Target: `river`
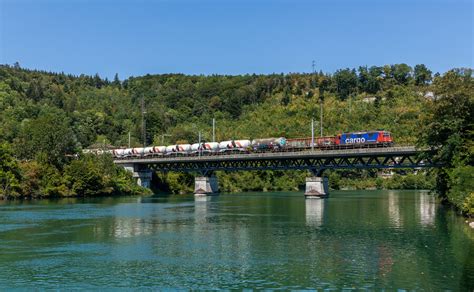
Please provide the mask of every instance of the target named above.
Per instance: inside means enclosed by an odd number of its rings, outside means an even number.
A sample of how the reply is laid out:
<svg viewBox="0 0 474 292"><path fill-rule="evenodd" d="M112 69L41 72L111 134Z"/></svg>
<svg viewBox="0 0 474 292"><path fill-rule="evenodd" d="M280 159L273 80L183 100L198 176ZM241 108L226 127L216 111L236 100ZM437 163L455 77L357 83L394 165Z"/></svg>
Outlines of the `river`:
<svg viewBox="0 0 474 292"><path fill-rule="evenodd" d="M313 289L345 288L472 291L474 281L474 232L453 212L437 204L432 196L420 191L333 191L330 198L305 200L302 193L260 193L228 194L202 199L186 196L48 200L0 203L0 291L12 288L65 289L79 288L96 289L101 287L118 288L222 288L227 289L256 288Z"/></svg>

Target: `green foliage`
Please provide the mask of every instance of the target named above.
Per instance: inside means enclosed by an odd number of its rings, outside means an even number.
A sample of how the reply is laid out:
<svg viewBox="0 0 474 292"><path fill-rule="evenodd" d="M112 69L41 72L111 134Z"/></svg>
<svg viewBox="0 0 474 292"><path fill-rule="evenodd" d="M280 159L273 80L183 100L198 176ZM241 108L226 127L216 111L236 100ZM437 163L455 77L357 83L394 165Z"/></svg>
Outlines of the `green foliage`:
<svg viewBox="0 0 474 292"><path fill-rule="evenodd" d="M20 183L21 175L17 160L12 156L12 152L10 148L7 144L0 144L0 197L14 197L18 195L20 190Z"/></svg>
<svg viewBox="0 0 474 292"><path fill-rule="evenodd" d="M106 193L111 192L105 188L106 184L105 183L104 178L101 174L101 170L98 163L95 163L94 158L86 156L84 158L73 161L65 167L64 175L72 195L89 196L94 196L101 193Z"/></svg>
<svg viewBox="0 0 474 292"><path fill-rule="evenodd" d="M414 76L415 84L418 85L425 85L432 80L432 72L423 64L419 64L414 67Z"/></svg>
<svg viewBox="0 0 474 292"><path fill-rule="evenodd" d="M338 70L335 74L286 74L227 76L187 76L180 74L148 75L120 80L117 74L111 83L98 76L77 76L22 69L18 67L0 66L0 143L8 143L13 150L4 164L10 164L3 173L2 183L8 187L8 195L55 196L137 193L144 191L134 185L130 174L119 168L114 167L110 157L104 156L97 160L90 157L75 158L79 150L97 142L121 146L128 146L130 132L132 146L142 145L140 99L145 99L147 128L146 142L154 144L197 141L197 133L201 130L204 140L211 140L211 119L217 119L216 140L278 136L293 137L306 137L310 135L310 121L312 117L319 117L321 100L324 111L324 135L332 135L345 131L383 128L391 131L397 144L414 144L421 137L420 145L427 145L437 150L436 160L446 164L445 168L435 171L438 191L447 199L451 195L456 204L468 212L473 200L469 192L463 192L460 186L469 187L466 166L472 166L472 108L473 89L472 70L453 70L442 76L436 75L432 83L431 71L422 64L411 67L405 64L387 65ZM305 172L244 172L240 173L218 173L221 187L224 191L249 190L288 190L304 185ZM427 188L432 181L419 174L397 175L391 179L376 178L373 173L357 172L329 172L331 187L335 189L350 187L399 188ZM192 191L193 180L191 175L170 173L159 176L160 186L169 191L180 193ZM435 102L424 98L423 92L434 91L436 98Z"/></svg>
<svg viewBox="0 0 474 292"><path fill-rule="evenodd" d="M75 153L76 140L72 131L65 113L54 108L43 108L38 117L30 120L25 120L22 124L16 145L17 147L16 151L22 157L29 159L33 159L39 154L43 154L47 162L60 167L67 161L67 155L71 155Z"/></svg>
<svg viewBox="0 0 474 292"><path fill-rule="evenodd" d="M453 203L461 210L472 215L472 200L473 187L472 183L473 149L473 137L474 129L473 125L474 111L474 88L473 71L469 69L462 69L458 70L451 70L444 75L434 78L434 91L437 99L429 106L429 114L425 116L425 127L421 141L425 145L432 147L436 151L435 161L444 165L444 167L435 171L437 182L437 190L442 198Z"/></svg>
<svg viewBox="0 0 474 292"><path fill-rule="evenodd" d="M337 96L342 100L346 100L351 94L356 93L358 80L357 75L354 69L353 70L349 69L345 69L343 70L337 70L333 77L335 84L336 92Z"/></svg>

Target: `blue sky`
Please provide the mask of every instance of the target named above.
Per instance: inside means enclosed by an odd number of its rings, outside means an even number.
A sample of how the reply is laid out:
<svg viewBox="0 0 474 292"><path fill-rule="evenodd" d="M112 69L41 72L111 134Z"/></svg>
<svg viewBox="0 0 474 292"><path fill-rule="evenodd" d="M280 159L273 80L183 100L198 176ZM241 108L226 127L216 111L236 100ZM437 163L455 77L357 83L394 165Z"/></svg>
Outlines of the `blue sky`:
<svg viewBox="0 0 474 292"><path fill-rule="evenodd" d="M23 67L77 74L98 74L111 78L117 72L121 79L150 73L225 74L310 72L312 60L316 60L316 69L330 73L340 68L400 63L414 64L424 63L435 72L443 72L454 67L473 67L473 1L447 0L390 1L376 0L348 1L337 0L313 1L274 1L264 0L244 1L218 0L186 1L150 1L24 0L0 0L0 63L12 64L17 61Z"/></svg>

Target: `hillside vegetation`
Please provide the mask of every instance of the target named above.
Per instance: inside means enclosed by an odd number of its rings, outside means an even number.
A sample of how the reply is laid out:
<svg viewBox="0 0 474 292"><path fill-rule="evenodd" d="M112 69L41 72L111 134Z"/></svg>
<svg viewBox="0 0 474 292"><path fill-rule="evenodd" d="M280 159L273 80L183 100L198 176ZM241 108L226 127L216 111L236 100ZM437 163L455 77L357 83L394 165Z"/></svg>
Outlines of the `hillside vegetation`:
<svg viewBox="0 0 474 292"><path fill-rule="evenodd" d="M472 155L472 123L473 83L471 70L453 70L442 75L434 74L423 65L411 66L400 64L337 70L334 74L285 74L230 76L188 76L180 74L150 75L129 78L121 81L117 75L112 81L95 76L76 76L23 69L17 64L0 66L0 136L2 161L0 196L41 196L92 195L118 193L139 193L143 191L134 186L131 178L105 158L87 157L74 158L80 149L99 144L127 146L130 132L132 146L147 144L157 145L198 141L199 130L205 139L210 140L212 117L217 121L216 140L280 136L291 137L310 137L311 118L318 122L322 103L324 114L324 135L333 135L340 132L369 129L385 129L392 132L397 144L450 145L449 156L440 150L439 160L450 160L446 171L436 172L438 190L445 199L456 192L456 205L466 211L472 208ZM268 172L218 173L223 191L252 190L288 190L301 186L307 173L302 172ZM395 177L389 180L382 180L372 171L337 171L328 173L333 188L351 187L356 188L376 187L381 188L426 188L435 184L423 173ZM171 173L157 176L155 183L161 190L175 192L188 192L192 185L192 176L184 174ZM146 109L146 141L142 141L141 104L143 98ZM447 129L442 136L436 134L439 128L437 122ZM99 187L90 192L88 188L96 184L95 179L100 181ZM454 142L450 133L458 133ZM99 170L106 165L108 173ZM71 182L80 178L81 182Z"/></svg>

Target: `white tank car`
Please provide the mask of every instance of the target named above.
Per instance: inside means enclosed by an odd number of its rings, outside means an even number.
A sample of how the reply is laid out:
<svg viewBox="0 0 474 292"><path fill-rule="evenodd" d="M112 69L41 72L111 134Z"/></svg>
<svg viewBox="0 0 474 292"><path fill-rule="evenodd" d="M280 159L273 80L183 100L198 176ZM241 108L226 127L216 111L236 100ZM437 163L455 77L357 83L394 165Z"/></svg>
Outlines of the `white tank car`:
<svg viewBox="0 0 474 292"><path fill-rule="evenodd" d="M165 154L171 154L177 152L177 145L168 145L167 147L166 145Z"/></svg>
<svg viewBox="0 0 474 292"><path fill-rule="evenodd" d="M202 150L202 143L195 143L191 145L191 152L194 153L198 152L201 148Z"/></svg>
<svg viewBox="0 0 474 292"><path fill-rule="evenodd" d="M249 147L251 145L251 141L249 140L230 140L228 141L224 141L219 143L219 150L220 152L231 151L246 151Z"/></svg>
<svg viewBox="0 0 474 292"><path fill-rule="evenodd" d="M144 150L144 154L146 155L150 155L154 153L154 148L153 146L151 147L145 147Z"/></svg>
<svg viewBox="0 0 474 292"><path fill-rule="evenodd" d="M191 151L192 153L196 153L200 150L203 152L209 153L210 152L217 152L219 149L219 143L217 142L207 142L203 143L195 143L191 145Z"/></svg>
<svg viewBox="0 0 474 292"><path fill-rule="evenodd" d="M254 139L252 142L252 148L255 150L273 149L278 148L282 148L286 146L286 138L282 137L276 138L270 138Z"/></svg>
<svg viewBox="0 0 474 292"><path fill-rule="evenodd" d="M145 153L145 148L141 147L137 147L139 148L132 148L132 154L135 156L143 156Z"/></svg>
<svg viewBox="0 0 474 292"><path fill-rule="evenodd" d="M191 144L181 144L177 145L170 145L166 147L166 154L178 153L181 154L186 154L190 152L191 152Z"/></svg>
<svg viewBox="0 0 474 292"><path fill-rule="evenodd" d="M208 143L203 143L203 151L212 152L217 152L219 149L219 143L217 142L206 142Z"/></svg>
<svg viewBox="0 0 474 292"><path fill-rule="evenodd" d="M151 146L149 147L145 147L144 150L144 154L145 156L157 154L163 154L165 152L166 148L165 146Z"/></svg>
<svg viewBox="0 0 474 292"><path fill-rule="evenodd" d="M153 149L154 153L159 154L164 154L166 151L166 146L154 146Z"/></svg>
<svg viewBox="0 0 474 292"><path fill-rule="evenodd" d="M112 152L113 156L116 157L124 157L125 155L125 150L127 149L113 149Z"/></svg>
<svg viewBox="0 0 474 292"><path fill-rule="evenodd" d="M178 147L178 153L182 153L185 154L191 152L191 144L179 144Z"/></svg>

